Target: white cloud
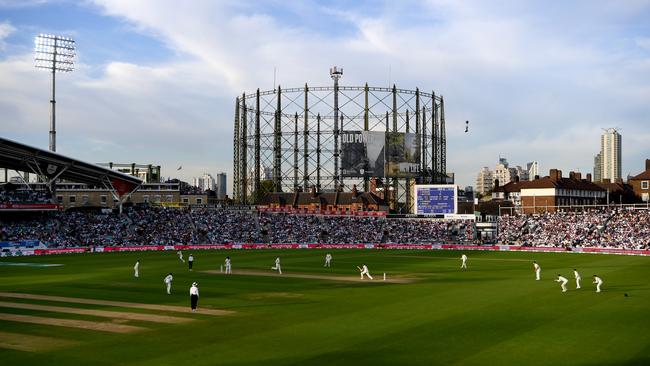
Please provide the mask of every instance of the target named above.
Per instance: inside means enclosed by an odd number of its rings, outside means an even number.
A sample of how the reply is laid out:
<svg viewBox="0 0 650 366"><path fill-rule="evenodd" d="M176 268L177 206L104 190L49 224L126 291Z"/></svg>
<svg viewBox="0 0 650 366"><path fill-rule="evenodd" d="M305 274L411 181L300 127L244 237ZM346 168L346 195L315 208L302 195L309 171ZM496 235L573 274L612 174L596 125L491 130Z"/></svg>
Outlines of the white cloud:
<svg viewBox="0 0 650 366"><path fill-rule="evenodd" d="M463 1L432 1L420 4L392 2L374 8L372 13L348 5L347 9L298 3L272 4L276 11L268 12L257 2L224 3L205 0L180 4L170 0L95 0L93 9L122 21L137 31L158 39L175 52L176 58L155 64L139 64L110 59L105 65L80 65L74 73L62 76L59 86L60 139L67 141L69 148L96 161L135 159L140 163L159 163L169 170L182 164L186 180L205 171L232 171L231 145L234 98L243 91L272 88L274 66L278 69L278 82L284 86L331 84L327 70L333 64L346 68L345 85L386 85L389 64L392 71L391 79L401 87L433 90L445 96L448 127L448 170L456 172L460 185L474 184L475 172L483 165L494 166L500 153L516 164L538 159L544 169L588 170L597 151L599 128L617 125L624 133L624 164L631 165L650 154L643 139L650 112L650 61L619 45L632 38L641 49L648 47L648 34L630 34L619 25L648 11L643 2L633 5L634 11L585 5L507 2L503 4ZM29 54L0 61L0 110L17 122L4 130L47 143L48 77L33 70ZM324 23L336 18L336 33L307 22L292 21L296 14ZM471 134L461 132L465 120L471 120Z"/></svg>
<svg viewBox="0 0 650 366"><path fill-rule="evenodd" d="M9 22L0 22L0 50L4 50L6 46L5 39L10 36L10 35L16 31L16 28L12 26Z"/></svg>

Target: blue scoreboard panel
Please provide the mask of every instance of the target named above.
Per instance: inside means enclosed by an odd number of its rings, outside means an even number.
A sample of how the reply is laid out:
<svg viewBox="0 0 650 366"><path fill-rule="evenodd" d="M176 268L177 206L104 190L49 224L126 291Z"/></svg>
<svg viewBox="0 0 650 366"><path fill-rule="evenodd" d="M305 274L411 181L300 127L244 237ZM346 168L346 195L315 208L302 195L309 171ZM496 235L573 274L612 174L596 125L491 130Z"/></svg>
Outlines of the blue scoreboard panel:
<svg viewBox="0 0 650 366"><path fill-rule="evenodd" d="M425 215L444 214L453 214L457 213L457 187L454 185L416 185L415 188L416 193L415 212L417 214Z"/></svg>

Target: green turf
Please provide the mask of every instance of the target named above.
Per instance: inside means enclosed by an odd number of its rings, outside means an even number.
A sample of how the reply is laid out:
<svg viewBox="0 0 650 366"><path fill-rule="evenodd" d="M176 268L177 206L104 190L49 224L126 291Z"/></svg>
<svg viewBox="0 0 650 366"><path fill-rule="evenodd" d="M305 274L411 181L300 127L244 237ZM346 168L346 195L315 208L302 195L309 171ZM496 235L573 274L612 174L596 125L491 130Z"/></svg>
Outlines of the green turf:
<svg viewBox="0 0 650 366"><path fill-rule="evenodd" d="M209 307L236 311L236 315L216 317L198 313L181 314L37 300L0 298L0 301L24 302L37 304L170 315L193 318L191 323L169 325L130 320L124 324L143 326L149 330L126 335L0 320L0 332L47 336L76 341L76 345L45 352L27 352L0 348L0 360L7 365L344 365L650 365L650 258L608 255L593 255L558 253L503 253L469 252L469 271L460 272L460 251L401 251L333 250L333 269L322 268L325 250L254 251L195 251L195 270L190 273L173 252L158 252L4 258L0 262L61 263L60 267L0 266L0 291L189 306L189 283L199 281L201 294L199 309ZM276 255L282 256L283 272L358 276L356 266L366 262L375 278L372 284L311 279L209 274L201 271L218 269L226 255L232 256L234 272L240 269L269 271ZM0 313L110 322L109 318L0 307ZM389 277L402 275L418 278L409 284L391 284L380 281L384 271ZM174 272L173 295L166 296L162 279L168 271ZM563 294L554 279L558 272L570 279L568 292ZM572 270L575 266L583 275L583 289L575 291ZM604 279L603 292L596 295L591 276L596 273ZM534 281L533 258L542 265L542 281ZM133 278L132 267L137 257L141 259L140 279Z"/></svg>

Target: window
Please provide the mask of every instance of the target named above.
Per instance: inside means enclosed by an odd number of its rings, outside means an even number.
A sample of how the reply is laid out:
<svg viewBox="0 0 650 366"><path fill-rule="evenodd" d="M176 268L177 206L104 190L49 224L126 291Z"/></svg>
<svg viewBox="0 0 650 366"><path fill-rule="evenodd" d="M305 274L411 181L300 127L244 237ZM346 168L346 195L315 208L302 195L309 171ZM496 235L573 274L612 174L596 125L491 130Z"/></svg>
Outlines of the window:
<svg viewBox="0 0 650 366"><path fill-rule="evenodd" d="M57 202L60 204L64 203L63 202L63 196L57 196Z"/></svg>
<svg viewBox="0 0 650 366"><path fill-rule="evenodd" d="M155 195L154 198L154 202L156 203L160 203L161 201L161 195Z"/></svg>
<svg viewBox="0 0 650 366"><path fill-rule="evenodd" d="M642 181L641 184L641 189L647 189L645 190L649 189L649 184L650 182L648 181Z"/></svg>
<svg viewBox="0 0 650 366"><path fill-rule="evenodd" d="M76 196L69 196L69 203L76 203Z"/></svg>
<svg viewBox="0 0 650 366"><path fill-rule="evenodd" d="M202 198L197 198L196 201L197 204L201 204L203 203Z"/></svg>
<svg viewBox="0 0 650 366"><path fill-rule="evenodd" d="M149 203L149 197L148 195L144 195L143 198L143 202L145 203Z"/></svg>
<svg viewBox="0 0 650 366"><path fill-rule="evenodd" d="M173 196L171 195L166 195L166 202L170 202L170 204L173 200Z"/></svg>
<svg viewBox="0 0 650 366"><path fill-rule="evenodd" d="M187 205L189 203L189 199L187 198L183 198L182 201L182 203L186 203Z"/></svg>
<svg viewBox="0 0 650 366"><path fill-rule="evenodd" d="M106 205L107 203L107 197L106 195L102 195L101 198L101 203L102 205Z"/></svg>
<svg viewBox="0 0 650 366"><path fill-rule="evenodd" d="M87 205L89 200L89 196L87 195L83 195L82 198L82 203L83 205Z"/></svg>

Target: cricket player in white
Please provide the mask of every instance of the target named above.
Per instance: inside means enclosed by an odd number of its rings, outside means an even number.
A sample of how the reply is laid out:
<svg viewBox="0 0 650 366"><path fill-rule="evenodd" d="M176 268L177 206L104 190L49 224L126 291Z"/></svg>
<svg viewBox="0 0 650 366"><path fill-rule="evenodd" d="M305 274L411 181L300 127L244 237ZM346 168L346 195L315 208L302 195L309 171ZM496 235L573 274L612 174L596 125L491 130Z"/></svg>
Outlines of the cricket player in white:
<svg viewBox="0 0 650 366"><path fill-rule="evenodd" d="M535 261L533 261L534 270L535 272L537 282L538 281L540 280L541 272L541 268L537 262Z"/></svg>
<svg viewBox="0 0 650 366"><path fill-rule="evenodd" d="M566 284L568 283L568 279L567 279L560 274L558 274L558 277L556 281L557 282L561 283L562 292L566 292L567 290Z"/></svg>
<svg viewBox="0 0 650 366"><path fill-rule="evenodd" d="M461 269L467 269L466 260L467 262L467 256L464 254L462 254L461 259L462 260Z"/></svg>
<svg viewBox="0 0 650 366"><path fill-rule="evenodd" d="M171 285L173 280L173 276L172 273L169 273L164 279L164 283L166 284L167 294L171 294Z"/></svg>
<svg viewBox="0 0 650 366"><path fill-rule="evenodd" d="M599 276L595 275L592 277L594 278L594 282L592 283L596 284L596 292L599 293L601 292L601 286L603 283L602 279Z"/></svg>
<svg viewBox="0 0 650 366"><path fill-rule="evenodd" d="M275 266L271 267L272 270L276 270L280 273L278 274L282 274L280 262L280 258L278 257L276 257L275 262Z"/></svg>
<svg viewBox="0 0 650 366"><path fill-rule="evenodd" d="M324 267L330 267L331 265L332 255L329 253L327 253L325 257L325 262Z"/></svg>
<svg viewBox="0 0 650 366"><path fill-rule="evenodd" d="M184 261L182 251L179 250L177 253L179 257L179 260L183 263L185 263L185 259Z"/></svg>
<svg viewBox="0 0 650 366"><path fill-rule="evenodd" d="M367 264L363 264L362 267L357 267L360 271L361 280L365 274L370 280L373 280L373 278L370 274L367 266L365 265Z"/></svg>
<svg viewBox="0 0 650 366"><path fill-rule="evenodd" d="M135 264L133 268L134 270L134 277L138 278L139 276L139 267L140 263L139 259L138 259Z"/></svg>
<svg viewBox="0 0 650 366"><path fill-rule="evenodd" d="M580 285L581 277L577 269L574 269L574 275L576 283L576 289L580 289L581 287Z"/></svg>
<svg viewBox="0 0 650 366"><path fill-rule="evenodd" d="M227 274L231 274L231 261L229 256L227 256L225 260L225 273Z"/></svg>
<svg viewBox="0 0 650 366"><path fill-rule="evenodd" d="M192 311L195 312L197 307L199 297L199 293L198 284L199 283L193 282L189 291L190 295L191 307Z"/></svg>

